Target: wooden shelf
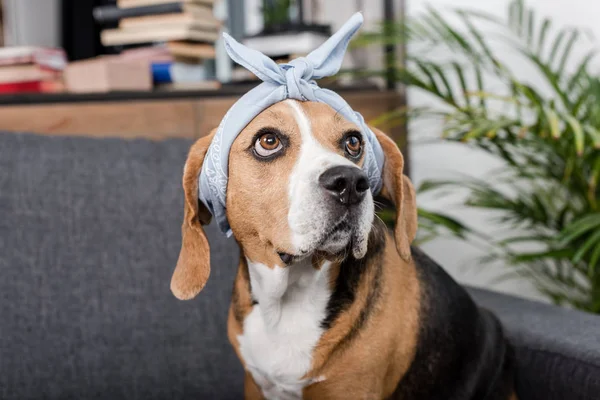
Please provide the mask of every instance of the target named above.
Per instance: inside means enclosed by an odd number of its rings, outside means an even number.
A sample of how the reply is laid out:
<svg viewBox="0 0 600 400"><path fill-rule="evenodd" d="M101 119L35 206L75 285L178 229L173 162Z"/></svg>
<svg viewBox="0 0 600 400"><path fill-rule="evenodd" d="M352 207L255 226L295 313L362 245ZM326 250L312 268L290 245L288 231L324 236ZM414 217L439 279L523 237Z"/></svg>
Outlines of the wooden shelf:
<svg viewBox="0 0 600 400"><path fill-rule="evenodd" d="M30 104L47 104L93 102L131 101L152 100L170 100L193 99L203 99L219 97L239 97L257 85L257 83L244 83L240 84L223 84L219 90L194 90L166 91L162 90L148 91L135 91L100 93L58 93L54 94L48 93L34 93L0 94L0 106L16 106ZM360 91L377 91L378 87L368 82L361 85L343 86L337 85L323 85L323 87L334 90L343 95L344 93Z"/></svg>
<svg viewBox="0 0 600 400"><path fill-rule="evenodd" d="M222 90L199 92L171 92L87 94L76 94L0 96L0 131L31 132L52 135L76 135L102 137L147 138L158 140L170 138L197 138L207 134L217 126L228 109L240 96L248 90L248 86L225 86ZM368 89L336 89L345 100L368 121L399 107L401 103L401 96L397 92ZM396 129L387 132L394 138L403 143L404 135Z"/></svg>

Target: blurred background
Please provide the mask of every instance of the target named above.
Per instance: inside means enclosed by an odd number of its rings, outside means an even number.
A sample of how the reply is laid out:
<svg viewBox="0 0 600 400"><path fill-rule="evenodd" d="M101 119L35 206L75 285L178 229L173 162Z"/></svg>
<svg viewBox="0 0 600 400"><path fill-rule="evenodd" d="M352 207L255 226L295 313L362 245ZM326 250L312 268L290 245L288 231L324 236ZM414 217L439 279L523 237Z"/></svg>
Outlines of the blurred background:
<svg viewBox="0 0 600 400"><path fill-rule="evenodd" d="M168 288L180 252L183 211L182 170L191 144L217 127L229 108L259 80L227 58L221 37L223 31L283 64L318 47L354 13L362 10L366 23L350 45L339 74L318 83L337 92L373 126L380 128L398 144L405 158L405 171L417 189L419 228L415 243L465 287L476 303L496 313L515 349L516 391L520 400L598 399L600 360L600 228L600 87L598 47L600 2L585 0L0 0L0 399L242 399L244 372L225 334L239 252L236 242L219 233L215 223L205 226L211 253L210 279L196 299L181 303ZM395 220L393 208L380 198L378 216L391 226Z"/></svg>
<svg viewBox="0 0 600 400"><path fill-rule="evenodd" d="M419 190L420 224L418 243L460 282L600 313L600 234L596 200L600 161L600 114L597 101L600 94L595 53L599 29L594 19L600 5L584 0L404 0L61 0L3 0L0 60L0 130L45 134L149 139L196 138L206 134L219 123L229 106L258 81L251 73L234 65L225 54L219 32L225 32L283 63L315 48L357 11L362 11L366 21L361 34L351 45L340 76L321 83L339 91L371 124L378 125L397 141L408 161L407 172ZM391 218L385 210L381 218Z"/></svg>

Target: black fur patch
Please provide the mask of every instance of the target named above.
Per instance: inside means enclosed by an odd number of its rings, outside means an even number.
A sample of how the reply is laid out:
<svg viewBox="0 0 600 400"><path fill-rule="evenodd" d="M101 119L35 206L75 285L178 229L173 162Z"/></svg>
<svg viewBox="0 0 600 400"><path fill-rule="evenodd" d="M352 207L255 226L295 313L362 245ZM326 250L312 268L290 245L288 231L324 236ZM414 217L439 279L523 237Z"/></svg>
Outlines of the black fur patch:
<svg viewBox="0 0 600 400"><path fill-rule="evenodd" d="M232 302L234 317L239 324L243 323L244 315L243 308L240 302L240 298L236 282L233 286L232 298ZM242 277L247 283L247 287L248 293L251 293L251 286L248 267L245 257L241 256L240 259L239 269ZM252 305L257 304L253 299Z"/></svg>
<svg viewBox="0 0 600 400"><path fill-rule="evenodd" d="M500 323L491 312L478 308L465 290L458 284L438 265L417 248L413 248L412 252L422 293L418 342L415 357L409 369L400 382L393 398L408 400L428 399L435 400L506 400L512 391L513 371L513 358L511 346L504 337Z"/></svg>
<svg viewBox="0 0 600 400"><path fill-rule="evenodd" d="M352 341L364 326L371 315L381 295L381 277L383 269L383 261L379 257L373 260L373 265L376 270L365 304L356 320L348 333L337 346L342 346Z"/></svg>
<svg viewBox="0 0 600 400"><path fill-rule="evenodd" d="M334 290L328 302L326 310L326 316L320 325L325 329L329 329L333 323L341 313L348 309L355 300L356 291L367 268L372 265L373 267L378 268L376 275L376 287L371 288L367 302L359 317L351 331L353 337L365 323L377 300L380 295L380 286L379 277L381 274L381 263L373 260L380 257L385 245L385 226L377 220L374 223L369 237L368 250L366 256L359 260L353 258L351 249L347 249L345 253L350 255L341 263L339 273L336 280Z"/></svg>
<svg viewBox="0 0 600 400"><path fill-rule="evenodd" d="M232 294L232 305L234 317L237 322L241 324L243 323L243 317L244 317L241 305L240 304L239 293L237 289L237 285L234 284Z"/></svg>

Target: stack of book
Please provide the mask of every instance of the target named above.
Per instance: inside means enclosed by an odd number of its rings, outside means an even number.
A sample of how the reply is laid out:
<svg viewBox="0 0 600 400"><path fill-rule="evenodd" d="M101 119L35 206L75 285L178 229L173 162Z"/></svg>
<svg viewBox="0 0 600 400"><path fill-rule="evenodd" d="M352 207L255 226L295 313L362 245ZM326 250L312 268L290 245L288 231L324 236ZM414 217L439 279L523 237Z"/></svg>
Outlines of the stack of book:
<svg viewBox="0 0 600 400"><path fill-rule="evenodd" d="M213 17L212 8L214 0L186 0L182 1L164 0L118 0L117 6L110 6L98 7L94 12L96 21L103 24L108 24L118 22L118 28L104 30L101 34L101 39L104 46L113 46L187 40L194 42L214 43L218 36L220 21Z"/></svg>
<svg viewBox="0 0 600 400"><path fill-rule="evenodd" d="M213 14L213 0L117 0L117 5L97 7L93 12L96 22L106 27L101 33L102 44L107 47L124 49L163 46L171 56L171 60L151 61L151 72L155 85L168 89L215 89L220 86L214 76L215 42L218 38L222 23Z"/></svg>
<svg viewBox="0 0 600 400"><path fill-rule="evenodd" d="M63 50L50 48L28 47L5 47L0 49L0 93L4 94L13 93L31 92L35 93L56 92L63 90L62 75L67 63L66 55Z"/></svg>

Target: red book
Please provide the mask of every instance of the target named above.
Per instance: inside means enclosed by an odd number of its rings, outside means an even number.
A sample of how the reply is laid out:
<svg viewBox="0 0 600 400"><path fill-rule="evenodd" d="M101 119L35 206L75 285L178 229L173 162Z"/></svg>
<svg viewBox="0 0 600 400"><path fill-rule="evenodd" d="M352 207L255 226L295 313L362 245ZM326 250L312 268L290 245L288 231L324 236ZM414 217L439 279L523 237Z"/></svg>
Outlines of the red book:
<svg viewBox="0 0 600 400"><path fill-rule="evenodd" d="M0 94L32 93L55 93L64 91L64 85L59 81L29 81L31 82L26 82L6 83L0 84Z"/></svg>
<svg viewBox="0 0 600 400"><path fill-rule="evenodd" d="M0 84L0 94L21 93L41 93L41 81L34 81L32 82L26 82L8 83Z"/></svg>

